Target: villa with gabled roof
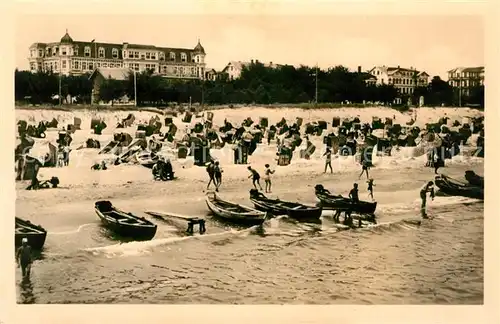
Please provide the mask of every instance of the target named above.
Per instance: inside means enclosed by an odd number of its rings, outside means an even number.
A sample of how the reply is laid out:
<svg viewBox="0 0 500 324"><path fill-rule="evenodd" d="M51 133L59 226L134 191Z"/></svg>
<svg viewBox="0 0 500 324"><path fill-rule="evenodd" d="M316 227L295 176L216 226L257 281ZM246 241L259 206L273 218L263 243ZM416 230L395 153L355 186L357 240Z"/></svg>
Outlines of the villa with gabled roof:
<svg viewBox="0 0 500 324"><path fill-rule="evenodd" d="M401 68L400 66L394 67L384 66L376 66L367 72L377 78L377 85L384 84L393 85L402 94L407 94L409 95L413 93L415 88L420 86L425 88L429 83L429 75L424 71L419 71L412 67L408 68Z"/></svg>

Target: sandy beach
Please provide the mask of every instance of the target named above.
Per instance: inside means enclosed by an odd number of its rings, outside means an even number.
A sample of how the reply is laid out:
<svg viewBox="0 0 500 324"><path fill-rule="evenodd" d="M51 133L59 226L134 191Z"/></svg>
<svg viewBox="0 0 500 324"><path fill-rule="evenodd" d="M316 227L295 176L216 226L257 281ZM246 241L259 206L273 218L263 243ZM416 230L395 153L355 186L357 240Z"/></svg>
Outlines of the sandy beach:
<svg viewBox="0 0 500 324"><path fill-rule="evenodd" d="M367 303L408 303L479 304L483 297L483 203L463 197L438 197L429 204L429 212L437 218L420 226L408 222L419 217L419 189L425 182L434 179L433 169L425 167L425 146L399 148L390 156L374 158L370 176L375 179L378 224L370 228L339 233L328 215L323 215L321 224L301 224L282 217L265 222L263 235L256 235L256 228L244 229L219 223L208 216L205 201L207 175L204 168L194 166L192 157L177 160L168 146L163 152L171 158L178 180L165 182L154 181L150 169L134 164L111 165L106 171L90 171L91 164L106 159L112 162L113 156L98 155L98 149L75 150L89 138L97 139L102 143L112 139L116 123L127 116L129 112L58 111L54 110L18 109L15 117L32 123L55 118L63 125L72 124L74 116L82 119L82 129L73 134L70 166L60 168L42 168L38 178L59 177L61 183L58 189L31 191L23 190L30 183L17 181L16 215L46 227L48 233L44 258L35 262L32 284L19 288L18 302L29 303L292 303ZM320 184L337 193L347 195L354 181L360 184L360 198L368 200L365 178L358 180L360 168L355 156L333 158L334 174L324 173L322 136L310 138L317 148L310 160L300 159L297 150L289 166L276 166L276 142L260 144L248 163L263 173L265 162L276 169L271 197L315 204L314 185ZM188 215L199 215L207 218L207 235L189 237L184 234L185 222L163 223L155 219L159 227L155 238L148 242L119 243L104 235L93 209L94 201L103 199L110 200L122 209L144 216L145 210L161 210ZM405 124L414 114L403 114L388 108L352 108L311 110L255 108L214 110L214 125L221 125L225 118L235 125L250 116L255 121L266 116L272 125L283 117L292 122L299 116L306 122L321 119L330 123L333 117L359 117L362 122L371 122L372 116L395 118L395 122ZM222 165L224 171L220 197L250 206L248 195L251 185L245 165L233 165L231 146L210 152ZM482 175L484 159L472 156L474 145L462 146L462 154L446 161L446 167L439 172L461 179L466 169ZM476 110L448 108L420 108L415 124L421 127L444 116L461 121L484 114ZM101 135L91 134L90 119L96 117L104 119L108 126ZM47 143L58 137L55 131L48 131L46 139L38 140L33 151L43 155ZM156 114L149 112L133 112L137 122L146 121ZM174 119L180 137L186 124ZM134 127L118 130L134 133ZM475 143L475 134L468 142ZM460 289L454 288L460 280Z"/></svg>

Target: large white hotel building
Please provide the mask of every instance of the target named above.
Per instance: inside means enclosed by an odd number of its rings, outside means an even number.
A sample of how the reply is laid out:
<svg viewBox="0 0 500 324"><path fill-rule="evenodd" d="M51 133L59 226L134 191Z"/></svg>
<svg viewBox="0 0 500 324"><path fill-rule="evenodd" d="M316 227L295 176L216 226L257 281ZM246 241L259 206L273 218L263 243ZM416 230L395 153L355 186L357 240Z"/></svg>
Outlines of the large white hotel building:
<svg viewBox="0 0 500 324"><path fill-rule="evenodd" d="M76 75L93 72L96 68L126 68L140 72L149 69L160 75L171 78L204 79L205 75L205 51L200 42L192 49L159 47L151 45L144 45L124 43L120 44L102 43L93 41L74 41L67 32L59 42L49 43L35 43L30 46L30 53L29 60L31 72L44 71L51 71L68 75Z"/></svg>

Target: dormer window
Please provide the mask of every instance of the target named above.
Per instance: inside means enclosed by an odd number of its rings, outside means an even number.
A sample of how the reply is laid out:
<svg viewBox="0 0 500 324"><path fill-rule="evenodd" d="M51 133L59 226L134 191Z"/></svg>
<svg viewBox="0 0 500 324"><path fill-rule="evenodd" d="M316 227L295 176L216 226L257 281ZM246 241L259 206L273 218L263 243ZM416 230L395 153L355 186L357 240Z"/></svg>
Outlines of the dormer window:
<svg viewBox="0 0 500 324"><path fill-rule="evenodd" d="M86 46L84 49L84 56L86 57L90 57L90 51L91 51L89 46Z"/></svg>
<svg viewBox="0 0 500 324"><path fill-rule="evenodd" d="M181 60L182 62L186 62L187 61L187 57L186 53L181 53Z"/></svg>
<svg viewBox="0 0 500 324"><path fill-rule="evenodd" d="M79 49L77 45L74 49L74 55L77 56L78 54Z"/></svg>
<svg viewBox="0 0 500 324"><path fill-rule="evenodd" d="M163 61L165 59L165 55L164 52L159 52L159 60Z"/></svg>
<svg viewBox="0 0 500 324"><path fill-rule="evenodd" d="M98 50L98 54L99 58L104 58L105 54L105 49L102 47L101 46Z"/></svg>
<svg viewBox="0 0 500 324"><path fill-rule="evenodd" d="M118 49L114 48L112 50L112 57L115 59L119 58L118 57Z"/></svg>
<svg viewBox="0 0 500 324"><path fill-rule="evenodd" d="M43 57L43 50L39 49L41 50L38 50L38 55L39 57Z"/></svg>
<svg viewBox="0 0 500 324"><path fill-rule="evenodd" d="M175 61L176 56L174 52L170 52L169 55L170 61Z"/></svg>

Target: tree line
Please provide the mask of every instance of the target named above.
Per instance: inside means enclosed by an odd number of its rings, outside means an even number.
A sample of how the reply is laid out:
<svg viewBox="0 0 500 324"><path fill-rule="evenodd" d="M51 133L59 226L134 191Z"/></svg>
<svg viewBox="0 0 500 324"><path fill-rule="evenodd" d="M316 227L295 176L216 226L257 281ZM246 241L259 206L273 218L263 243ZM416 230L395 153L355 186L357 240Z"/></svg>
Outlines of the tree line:
<svg viewBox="0 0 500 324"><path fill-rule="evenodd" d="M411 100L411 105L418 105L420 96L423 96L425 105L432 106L484 105L484 86L471 88L469 92L461 94L438 76L433 77L428 86L416 87L412 95L400 94L392 84L370 85L365 82L366 74L353 72L343 66L337 66L324 70L303 66L298 68L288 65L271 68L256 62L244 67L240 77L232 81L226 75L220 74L215 81L168 79L155 74L151 70L135 74L130 73L127 81L107 79L100 85L99 99L105 102L113 102L125 96L134 101L135 89L137 93L137 105L163 106L169 103L200 103L209 105L232 104L271 104L280 103L285 104L314 103L317 99L317 103L378 103L391 106L398 97L403 107ZM79 103L90 103L92 84L88 74L77 76L61 76L48 72L15 71L15 101L26 101L37 104L54 102L53 96L59 93L59 82L61 86L61 93L63 97L70 95L78 98Z"/></svg>

